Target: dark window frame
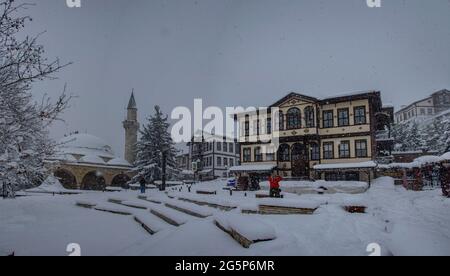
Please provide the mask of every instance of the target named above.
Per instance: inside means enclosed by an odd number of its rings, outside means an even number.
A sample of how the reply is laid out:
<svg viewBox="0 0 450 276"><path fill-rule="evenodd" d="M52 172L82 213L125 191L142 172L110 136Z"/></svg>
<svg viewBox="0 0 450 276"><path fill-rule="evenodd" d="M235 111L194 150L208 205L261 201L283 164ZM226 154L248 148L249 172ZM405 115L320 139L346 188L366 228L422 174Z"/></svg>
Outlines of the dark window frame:
<svg viewBox="0 0 450 276"><path fill-rule="evenodd" d="M312 143L314 144L311 144L311 160L314 161L320 160L320 145L316 143Z"/></svg>
<svg viewBox="0 0 450 276"><path fill-rule="evenodd" d="M366 106L356 106L358 107L354 107L354 124L357 125L362 125L367 124L367 113ZM359 110L363 110L363 112L362 114L358 113Z"/></svg>
<svg viewBox="0 0 450 276"><path fill-rule="evenodd" d="M339 147L339 158L343 159L347 159L351 158L351 145L350 141L341 141ZM347 147L347 149L343 149L342 145L346 145Z"/></svg>
<svg viewBox="0 0 450 276"><path fill-rule="evenodd" d="M341 108L337 110L338 114L338 126L341 127L349 126L350 124L350 112L349 108ZM346 116L341 116L342 114L346 114Z"/></svg>
<svg viewBox="0 0 450 276"><path fill-rule="evenodd" d="M257 162L263 162L263 156L261 147L256 147L254 151L254 161Z"/></svg>
<svg viewBox="0 0 450 276"><path fill-rule="evenodd" d="M335 155L334 142L324 142L323 145L323 159L328 160L335 159ZM331 151L328 151L328 146L331 146ZM330 152L331 152L331 156L330 153Z"/></svg>
<svg viewBox="0 0 450 276"><path fill-rule="evenodd" d="M292 130L299 129L302 127L301 118L301 110L298 108L294 107L289 109L286 115L287 119L287 124L286 128L289 130Z"/></svg>
<svg viewBox="0 0 450 276"><path fill-rule="evenodd" d="M291 153L290 146L287 144L281 144L279 148L278 158L280 162L290 162L291 160ZM282 151L282 149L287 149L287 152Z"/></svg>
<svg viewBox="0 0 450 276"><path fill-rule="evenodd" d="M310 106L306 107L304 112L305 114L305 126L308 128L314 128L316 124L315 119L315 112L314 107Z"/></svg>
<svg viewBox="0 0 450 276"><path fill-rule="evenodd" d="M251 162L252 149L250 148L244 148L243 151L243 162L246 163Z"/></svg>
<svg viewBox="0 0 450 276"><path fill-rule="evenodd" d="M322 114L323 116L322 120L323 122L323 128L333 128L334 126L334 110L324 110ZM331 118L325 115L330 115L331 113ZM331 121L331 125L330 123Z"/></svg>
<svg viewBox="0 0 450 276"><path fill-rule="evenodd" d="M360 139L362 140L355 140L355 156L358 158L366 158L369 156L368 153L369 149L368 148L368 141L366 140ZM364 148L360 148L359 146L361 145L365 145Z"/></svg>

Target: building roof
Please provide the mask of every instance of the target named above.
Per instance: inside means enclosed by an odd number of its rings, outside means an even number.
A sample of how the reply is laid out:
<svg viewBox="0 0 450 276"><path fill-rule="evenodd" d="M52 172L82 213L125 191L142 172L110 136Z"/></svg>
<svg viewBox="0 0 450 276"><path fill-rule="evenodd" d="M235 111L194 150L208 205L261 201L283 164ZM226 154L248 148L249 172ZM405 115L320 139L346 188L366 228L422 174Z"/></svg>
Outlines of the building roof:
<svg viewBox="0 0 450 276"><path fill-rule="evenodd" d="M92 135L88 134L74 134L61 139L58 143L57 153L62 154L66 154L86 156L89 155L97 156L103 158L107 158L111 159L115 158L115 156L111 146L102 139Z"/></svg>
<svg viewBox="0 0 450 276"><path fill-rule="evenodd" d="M127 109L136 109L137 107L134 95L134 91L133 91L129 100L128 106Z"/></svg>
<svg viewBox="0 0 450 276"><path fill-rule="evenodd" d="M314 170L319 170L317 171L323 170L327 170L346 169L366 169L375 168L378 166L375 162L371 161L367 161L369 162L351 163L346 163L326 164L322 164L314 166Z"/></svg>
<svg viewBox="0 0 450 276"><path fill-rule="evenodd" d="M245 165L232 167L230 168L230 172L239 173L255 173L270 172L274 170L277 166L276 164L255 164L253 165Z"/></svg>

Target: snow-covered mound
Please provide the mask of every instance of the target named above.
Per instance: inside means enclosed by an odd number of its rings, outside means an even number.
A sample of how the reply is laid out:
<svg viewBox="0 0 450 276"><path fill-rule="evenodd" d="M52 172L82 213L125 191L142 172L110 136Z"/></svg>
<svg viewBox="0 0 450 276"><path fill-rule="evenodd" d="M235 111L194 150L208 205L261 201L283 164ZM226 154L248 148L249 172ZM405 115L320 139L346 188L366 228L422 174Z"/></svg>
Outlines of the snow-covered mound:
<svg viewBox="0 0 450 276"><path fill-rule="evenodd" d="M70 190L66 189L65 189L58 179L52 175L51 175L38 187L26 190L26 192L43 193L76 193Z"/></svg>

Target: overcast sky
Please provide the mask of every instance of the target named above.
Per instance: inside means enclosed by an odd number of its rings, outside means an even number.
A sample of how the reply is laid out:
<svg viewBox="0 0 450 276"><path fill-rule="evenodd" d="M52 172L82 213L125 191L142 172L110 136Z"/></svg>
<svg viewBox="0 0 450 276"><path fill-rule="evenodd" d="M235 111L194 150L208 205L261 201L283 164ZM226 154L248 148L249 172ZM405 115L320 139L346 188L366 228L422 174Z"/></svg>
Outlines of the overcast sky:
<svg viewBox="0 0 450 276"><path fill-rule="evenodd" d="M69 92L78 95L64 117L67 123L54 125L51 136L58 138L71 131L89 132L108 141L119 156L123 156L124 133L121 123L132 87L135 91L141 124L157 103L167 114L176 106L193 107L193 98L203 98L206 105L229 106L268 105L291 91L298 92L317 97L361 90L381 90L384 103L392 103L397 107L426 96L437 90L450 87L450 0L382 0L383 8L368 9L365 0L109 0L82 0L82 8L68 9L65 0L39 0L28 12L34 17L33 24L27 27L26 32L31 35L46 30L40 41L45 46L49 57L57 57L75 63L60 73L58 80L35 86L36 92L57 95L67 82Z"/></svg>

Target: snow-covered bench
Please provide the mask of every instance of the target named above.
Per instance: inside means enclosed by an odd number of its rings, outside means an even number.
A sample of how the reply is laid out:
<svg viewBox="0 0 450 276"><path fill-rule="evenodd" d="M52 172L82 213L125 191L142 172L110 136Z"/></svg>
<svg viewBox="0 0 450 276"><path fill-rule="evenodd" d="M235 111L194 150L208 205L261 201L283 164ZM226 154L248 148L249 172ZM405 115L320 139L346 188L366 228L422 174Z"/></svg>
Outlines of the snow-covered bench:
<svg viewBox="0 0 450 276"><path fill-rule="evenodd" d="M276 239L275 231L274 228L266 224L255 218L241 215L226 213L228 214L221 214L215 216L215 222L216 226L222 230L227 233L234 239L245 248L249 248L253 243L268 241Z"/></svg>
<svg viewBox="0 0 450 276"><path fill-rule="evenodd" d="M124 215L128 216L133 214L132 213L128 208L121 208L121 207L111 203L102 203L104 204L100 204L93 207L96 210L100 211L107 212L120 215Z"/></svg>
<svg viewBox="0 0 450 276"><path fill-rule="evenodd" d="M152 235L153 235L160 231L164 228L163 222L161 222L158 218L154 217L153 218L151 214L145 215L138 214L140 215L134 215L134 220L142 226L146 231Z"/></svg>
<svg viewBox="0 0 450 276"><path fill-rule="evenodd" d="M151 203L160 204L162 203L161 200L154 199L146 196L140 196L142 195L138 196L138 199L146 201Z"/></svg>
<svg viewBox="0 0 450 276"><path fill-rule="evenodd" d="M291 214L312 214L319 208L320 204L315 201L299 199L300 200L290 200L282 199L269 198L258 201L259 208L259 212L262 214L288 215Z"/></svg>
<svg viewBox="0 0 450 276"><path fill-rule="evenodd" d="M186 223L187 219L185 215L179 212L172 209L170 209L166 207L156 205L152 207L151 208L151 213L165 221L170 224L177 227L182 225Z"/></svg>
<svg viewBox="0 0 450 276"><path fill-rule="evenodd" d="M97 205L97 203L87 201L83 201L79 200L81 201L76 201L75 205L81 207L91 209Z"/></svg>

